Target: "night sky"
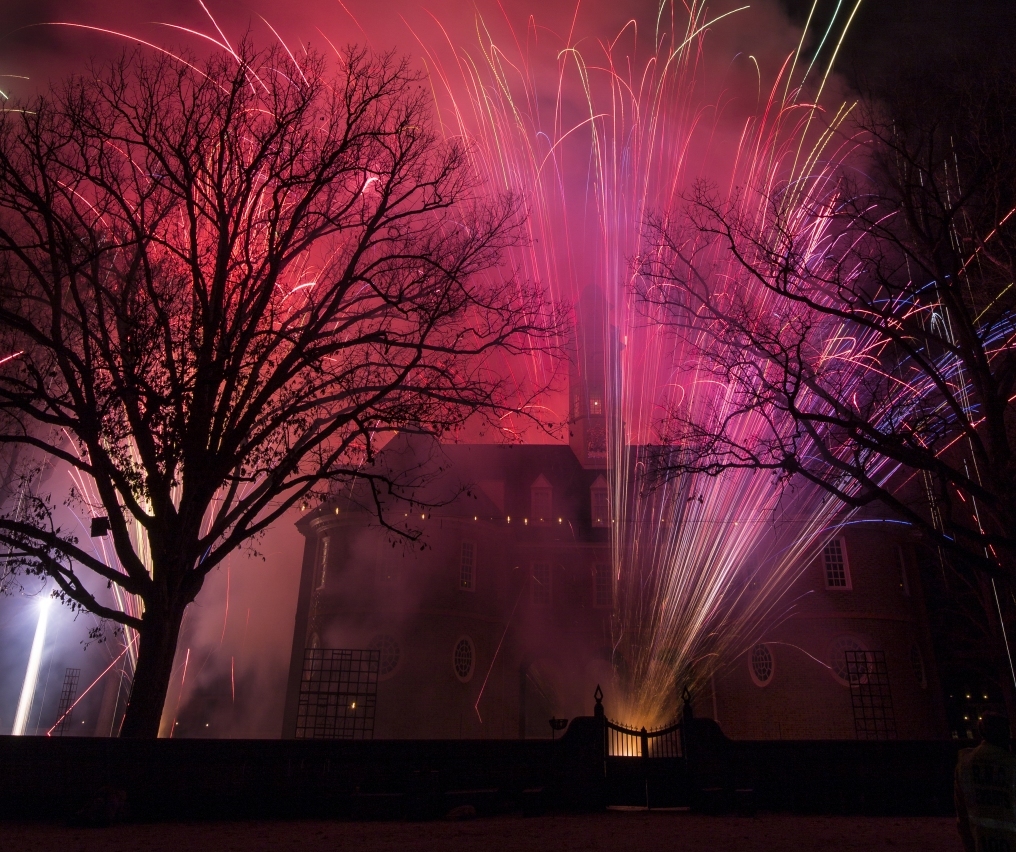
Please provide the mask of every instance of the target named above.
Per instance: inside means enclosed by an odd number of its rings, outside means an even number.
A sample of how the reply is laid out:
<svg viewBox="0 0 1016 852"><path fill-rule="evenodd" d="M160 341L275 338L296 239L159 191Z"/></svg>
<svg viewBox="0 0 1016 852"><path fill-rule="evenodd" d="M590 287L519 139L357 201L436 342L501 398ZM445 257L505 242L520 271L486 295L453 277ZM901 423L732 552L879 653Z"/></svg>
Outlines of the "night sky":
<svg viewBox="0 0 1016 852"><path fill-rule="evenodd" d="M258 557L236 552L226 568L213 574L188 614L179 648L182 655L190 648L190 689L182 696L171 686L169 706L177 702L192 734L206 724L217 735L278 736L303 538L285 522L262 543ZM197 2L171 3L154 0L12 0L8 0L0 16L0 90L15 98L29 98L68 73L84 70L89 59L113 56L131 41L78 28L43 25L61 21L117 30L158 44L204 51L208 42L156 21L214 34L213 24ZM907 67L932 69L958 61L971 52L1005 52L1007 35L1016 32L1016 5L1010 0L864 0L841 57L840 67L849 81L877 80ZM418 53L417 36L435 44L441 37L440 20L453 40L475 39L475 20L461 0L379 2L367 0L313 0L282 5L277 0L240 3L233 0L208 0L207 6L231 41L249 28L255 40L265 43L274 38L262 15L292 49L305 42L327 50L326 38L339 45L368 38L373 46ZM806 15L811 0L754 3L752 28L731 26L716 36L729 56L742 49L782 56ZM0 601L0 732L9 728L33 628L32 601L17 596ZM45 716L52 715L63 666L82 666L86 684L110 658L107 647L83 645L93 618L56 610L50 639ZM630 18L652 20L656 0L588 0L581 5L576 32L589 39L611 37ZM506 32L505 18L522 33L531 10L539 15L538 25L560 34L567 31L576 9L572 3L535 4L530 0L506 0L504 18L496 2L476 3L491 26ZM837 0L822 0L819 17L835 7ZM228 686L231 666L236 687L235 702ZM716 3L716 11L742 4Z"/></svg>

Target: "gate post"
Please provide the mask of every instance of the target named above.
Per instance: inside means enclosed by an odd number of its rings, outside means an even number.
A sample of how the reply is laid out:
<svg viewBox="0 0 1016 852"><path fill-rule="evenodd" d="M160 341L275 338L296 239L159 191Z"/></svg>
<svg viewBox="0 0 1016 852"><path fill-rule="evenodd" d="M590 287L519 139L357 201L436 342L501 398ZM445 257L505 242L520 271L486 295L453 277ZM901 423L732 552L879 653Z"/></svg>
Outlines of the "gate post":
<svg viewBox="0 0 1016 852"><path fill-rule="evenodd" d="M596 700L592 716L581 716L573 719L564 735L554 743L553 756L552 783L556 789L556 798L560 806L568 810L589 812L606 809L607 803L607 722L602 702L603 692L598 685L594 696Z"/></svg>
<svg viewBox="0 0 1016 852"><path fill-rule="evenodd" d="M687 762L690 758L693 720L694 719L691 694L686 686L682 692L683 708L682 706L681 742L682 756Z"/></svg>
<svg viewBox="0 0 1016 852"><path fill-rule="evenodd" d="M604 709L602 703L603 693L598 683L594 692L594 698L595 702L594 707L593 716L599 731L598 741L601 752L600 758L605 770L605 759L609 751L607 741L608 734Z"/></svg>

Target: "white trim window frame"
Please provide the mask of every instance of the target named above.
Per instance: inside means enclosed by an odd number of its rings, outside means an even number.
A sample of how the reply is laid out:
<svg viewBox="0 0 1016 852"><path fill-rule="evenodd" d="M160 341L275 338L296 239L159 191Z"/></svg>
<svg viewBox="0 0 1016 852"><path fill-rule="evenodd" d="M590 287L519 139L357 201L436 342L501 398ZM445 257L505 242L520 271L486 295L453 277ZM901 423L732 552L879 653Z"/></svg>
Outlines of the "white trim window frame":
<svg viewBox="0 0 1016 852"><path fill-rule="evenodd" d="M458 680L463 683L470 682L476 670L476 648L473 639L466 635L461 635L456 640L453 646L451 659L453 672ZM468 667L467 671L465 665L468 660Z"/></svg>
<svg viewBox="0 0 1016 852"><path fill-rule="evenodd" d="M459 554L459 570L458 587L460 591L469 592L474 592L476 587L476 581L477 561L476 557L477 551L476 544L471 540L463 540L460 545Z"/></svg>
<svg viewBox="0 0 1016 852"><path fill-rule="evenodd" d="M593 564L593 604L596 609L608 609L613 607L613 578L610 564L605 562Z"/></svg>
<svg viewBox="0 0 1016 852"><path fill-rule="evenodd" d="M822 547L822 564L825 589L832 591L852 591L852 581L847 552L846 542L842 535L831 539Z"/></svg>
<svg viewBox="0 0 1016 852"><path fill-rule="evenodd" d="M760 642L753 646L748 656L748 662L749 674L753 683L760 688L766 688L772 683L775 672L775 658L771 647L765 643ZM763 679L760 675L760 669L762 674L766 675Z"/></svg>

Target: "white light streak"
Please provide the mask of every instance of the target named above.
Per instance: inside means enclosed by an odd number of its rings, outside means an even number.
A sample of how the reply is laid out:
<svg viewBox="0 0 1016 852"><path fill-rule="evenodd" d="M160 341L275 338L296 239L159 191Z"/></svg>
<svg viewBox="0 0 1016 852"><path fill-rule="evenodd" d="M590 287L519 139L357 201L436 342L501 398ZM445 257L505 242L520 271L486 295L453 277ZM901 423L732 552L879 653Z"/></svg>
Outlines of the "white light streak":
<svg viewBox="0 0 1016 852"><path fill-rule="evenodd" d="M19 700L11 735L18 736L25 735L29 713L34 699L45 639L49 612L52 599L46 596L40 601L39 610L39 617L29 657L28 664Z"/></svg>

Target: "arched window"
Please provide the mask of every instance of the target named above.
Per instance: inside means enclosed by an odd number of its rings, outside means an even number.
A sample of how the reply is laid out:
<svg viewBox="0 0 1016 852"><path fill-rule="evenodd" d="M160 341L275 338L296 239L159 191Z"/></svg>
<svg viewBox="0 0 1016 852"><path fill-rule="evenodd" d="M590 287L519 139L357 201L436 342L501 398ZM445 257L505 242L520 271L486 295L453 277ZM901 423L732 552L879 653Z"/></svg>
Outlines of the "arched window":
<svg viewBox="0 0 1016 852"><path fill-rule="evenodd" d="M467 636L462 636L456 641L453 651L453 669L457 678L462 682L468 682L472 677L475 665L475 647L472 640Z"/></svg>
<svg viewBox="0 0 1016 852"><path fill-rule="evenodd" d="M749 669L752 680L758 687L764 687L771 683L774 673L774 659L771 651L767 645L760 643L755 646L750 654Z"/></svg>

